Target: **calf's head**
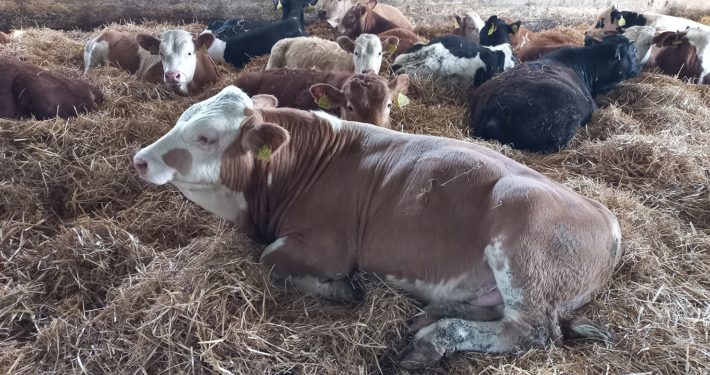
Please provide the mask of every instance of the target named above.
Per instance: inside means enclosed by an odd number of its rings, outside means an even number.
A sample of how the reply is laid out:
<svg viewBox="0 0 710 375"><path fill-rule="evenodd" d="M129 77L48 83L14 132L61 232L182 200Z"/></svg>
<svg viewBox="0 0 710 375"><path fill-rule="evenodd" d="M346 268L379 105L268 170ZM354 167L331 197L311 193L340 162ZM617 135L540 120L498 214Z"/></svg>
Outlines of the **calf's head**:
<svg viewBox="0 0 710 375"><path fill-rule="evenodd" d="M318 18L321 20L327 20L332 27L336 27L338 23L344 16L354 3L352 0L325 0L322 4L321 8L318 12Z"/></svg>
<svg viewBox="0 0 710 375"><path fill-rule="evenodd" d="M393 102L397 100L399 94L406 94L409 86L409 77L405 74L394 77L388 82L385 78L369 71L367 74L357 74L348 79L343 86L342 90L328 84L318 84L311 86L310 91L315 100L320 100L325 94L331 104L340 107L342 120L346 120L373 124L381 127L390 128L390 110Z"/></svg>
<svg viewBox="0 0 710 375"><path fill-rule="evenodd" d="M389 46L398 44L400 38L394 37L389 37L382 42L376 35L370 34L362 34L353 42L350 38L343 36L337 38L337 42L342 49L352 54L356 74L360 74L366 71L373 71L377 74L380 70L382 59L383 51L389 51Z"/></svg>
<svg viewBox="0 0 710 375"><path fill-rule="evenodd" d="M252 100L238 88L229 86L213 97L193 105L182 114L174 128L154 143L138 152L133 159L134 166L141 178L159 185L171 183L180 189L187 197L206 209L223 218L234 221L244 207L243 195L238 195L246 188L251 169L256 161L261 148L268 145L274 153L289 140L289 133L284 129L272 124L256 124L244 122L245 118L254 114Z"/></svg>
<svg viewBox="0 0 710 375"><path fill-rule="evenodd" d="M363 33L363 25L362 21L364 17L372 17L368 14L373 13L372 8L377 5L377 0L370 0L367 4L355 3L346 13L337 25L336 29L334 33L336 37L342 36L346 36L353 39Z"/></svg>
<svg viewBox="0 0 710 375"><path fill-rule="evenodd" d="M511 39L510 34L516 34L520 27L522 21L517 21L509 26L506 21L494 15L487 20L480 32L480 44L483 46L487 46L491 47L511 43Z"/></svg>
<svg viewBox="0 0 710 375"><path fill-rule="evenodd" d="M480 33L486 24L476 12L472 12L462 17L458 15L453 16L455 23L454 35L458 35L466 38L476 43L480 43Z"/></svg>
<svg viewBox="0 0 710 375"><path fill-rule="evenodd" d="M619 8L615 4L610 7L602 11L595 21L586 32L585 34L598 39L603 35L609 35L617 33L621 31L620 28L625 26L625 20Z"/></svg>
<svg viewBox="0 0 710 375"><path fill-rule="evenodd" d="M161 62L164 70L164 82L168 85L173 85L178 87L182 93L187 93L187 87L194 77L197 64L197 52L201 47L205 46L209 48L215 40L215 36L210 33L204 33L195 38L188 32L181 30L171 30L163 33L158 38L145 34L138 34L137 41L141 47L154 55L160 55Z"/></svg>
<svg viewBox="0 0 710 375"><path fill-rule="evenodd" d="M636 60L637 54L637 49L633 42L621 34L604 35L601 42L589 36L585 36L585 45L591 52L592 59L588 62L589 66L587 79L592 81L591 88L593 96L607 91L626 79L637 77L642 70Z"/></svg>
<svg viewBox="0 0 710 375"><path fill-rule="evenodd" d="M651 55L651 50L654 43L654 37L656 30L654 27L648 26L635 26L627 29L624 34L628 39L633 41L637 49L637 61L639 65L645 64Z"/></svg>

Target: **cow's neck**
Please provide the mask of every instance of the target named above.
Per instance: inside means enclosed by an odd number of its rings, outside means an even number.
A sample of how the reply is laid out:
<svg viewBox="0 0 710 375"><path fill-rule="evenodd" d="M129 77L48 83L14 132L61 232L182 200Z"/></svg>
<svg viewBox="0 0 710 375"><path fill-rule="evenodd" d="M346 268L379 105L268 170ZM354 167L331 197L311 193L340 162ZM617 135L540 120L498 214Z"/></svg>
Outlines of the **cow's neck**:
<svg viewBox="0 0 710 375"><path fill-rule="evenodd" d="M390 21L381 16L372 10L368 10L361 18L362 30L368 33L376 34L396 28L396 26Z"/></svg>
<svg viewBox="0 0 710 375"><path fill-rule="evenodd" d="M288 8L290 9L283 8L283 13L282 20L285 20L289 18L295 18L298 20L299 24L302 28L305 28L303 7L299 3L298 5Z"/></svg>
<svg viewBox="0 0 710 375"><path fill-rule="evenodd" d="M205 85L212 82L216 77L216 73L214 68L214 64L206 54L198 53L196 57L196 63L195 72L191 81L186 85L179 87L182 94L186 95L197 92Z"/></svg>

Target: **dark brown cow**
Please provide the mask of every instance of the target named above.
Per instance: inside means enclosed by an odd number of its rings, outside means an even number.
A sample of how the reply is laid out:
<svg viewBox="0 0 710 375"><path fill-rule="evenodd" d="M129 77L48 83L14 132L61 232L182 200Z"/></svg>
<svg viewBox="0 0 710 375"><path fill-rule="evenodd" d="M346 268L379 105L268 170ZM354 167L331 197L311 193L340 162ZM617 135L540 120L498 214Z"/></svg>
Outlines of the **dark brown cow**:
<svg viewBox="0 0 710 375"><path fill-rule="evenodd" d="M390 38L394 37L399 39L399 41L393 54L388 51L383 51L392 61L398 56L403 53L410 48L415 44L420 43L419 37L411 31L406 29L401 28L397 28L378 34L378 36L381 42L384 43Z"/></svg>
<svg viewBox="0 0 710 375"><path fill-rule="evenodd" d="M561 49L566 46L575 47L580 47L579 43L576 42L575 39L563 33L554 31L548 31L548 32L537 34L535 38L527 42L515 52L520 62L534 61L548 54Z"/></svg>
<svg viewBox="0 0 710 375"><path fill-rule="evenodd" d="M677 32L664 32L653 38L653 43L662 48L655 59L656 66L667 75L677 75L681 79L706 85L710 84L710 32L698 29L688 29L688 30Z"/></svg>
<svg viewBox="0 0 710 375"><path fill-rule="evenodd" d="M413 329L420 328L401 365L408 369L428 367L446 354L464 350L498 353L518 352L545 346L562 336L609 339L609 333L583 319L563 320L559 318L586 304L611 275L620 257L621 232L614 216L607 208L488 148L453 139L408 134L292 109L257 108L260 102L276 103L275 97L251 99L236 87L228 87L216 96L189 108L170 132L135 155L134 164L142 178L156 184L173 183L190 199L225 220L232 220L253 239L268 244L261 255L261 264L275 279L286 280L299 291L336 301L353 302L362 296L347 277L360 270L405 291L425 304L426 316L416 320Z"/></svg>
<svg viewBox="0 0 710 375"><path fill-rule="evenodd" d="M389 30L405 27L383 17L371 9L378 3L374 0L370 0L367 4L357 3L348 11L337 26L334 33L336 37L343 36L347 36L353 39L364 33L371 34L379 34ZM407 29L411 29L411 25Z"/></svg>
<svg viewBox="0 0 710 375"><path fill-rule="evenodd" d="M85 81L50 72L33 65L14 59L0 57L0 118L20 119L34 117L41 120L57 117L68 118L87 113L102 101L102 94L98 88Z"/></svg>
<svg viewBox="0 0 710 375"><path fill-rule="evenodd" d="M9 35L2 32L0 32L0 44L5 44L10 42L11 40L10 36Z"/></svg>
<svg viewBox="0 0 710 375"><path fill-rule="evenodd" d="M356 74L337 72L325 72L303 69L275 69L261 72L241 74L233 84L250 95L267 94L277 96L280 106L308 110L316 110L323 109L346 120L367 123L390 128L390 107L396 100L399 93L406 94L409 86L409 78L406 74L394 77L389 81L375 73ZM329 104L321 107L315 102L325 97Z"/></svg>
<svg viewBox="0 0 710 375"><path fill-rule="evenodd" d="M106 30L97 37L86 44L84 57L86 71L95 66L110 64L121 68L143 80L156 83L163 82L176 88L181 94L186 95L197 93L206 85L216 82L217 78L216 69L210 57L203 53L196 52L203 46L209 48L215 39L215 35L208 33L202 34L194 39L188 32L181 30L170 30L165 32L158 38L147 34L125 33L110 30Z"/></svg>

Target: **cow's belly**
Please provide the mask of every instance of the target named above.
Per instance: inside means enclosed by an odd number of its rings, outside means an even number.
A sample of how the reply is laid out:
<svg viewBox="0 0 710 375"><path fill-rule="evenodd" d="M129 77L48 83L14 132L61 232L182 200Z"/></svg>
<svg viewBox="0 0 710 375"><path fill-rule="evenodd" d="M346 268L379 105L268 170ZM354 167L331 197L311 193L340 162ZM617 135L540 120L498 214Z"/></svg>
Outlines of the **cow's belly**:
<svg viewBox="0 0 710 375"><path fill-rule="evenodd" d="M385 280L388 284L406 292L418 300L427 304L450 301L467 303L478 306L485 307L496 306L503 303L502 297L497 287L492 271L487 264L483 265L473 272L438 282L433 282L416 279L401 278L394 275L386 275Z"/></svg>

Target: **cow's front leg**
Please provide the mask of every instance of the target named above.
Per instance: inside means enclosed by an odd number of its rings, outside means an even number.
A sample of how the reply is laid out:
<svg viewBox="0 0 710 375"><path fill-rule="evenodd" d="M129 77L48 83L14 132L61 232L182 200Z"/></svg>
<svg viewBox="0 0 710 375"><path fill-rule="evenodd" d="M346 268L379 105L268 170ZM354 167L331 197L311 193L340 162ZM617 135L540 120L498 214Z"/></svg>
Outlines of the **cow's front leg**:
<svg viewBox="0 0 710 375"><path fill-rule="evenodd" d="M410 331L414 333L442 319L456 318L475 321L492 321L501 319L503 316L503 305L488 307L483 307L455 301L445 301L428 305L423 308L423 313L415 318L410 327Z"/></svg>
<svg viewBox="0 0 710 375"><path fill-rule="evenodd" d="M277 283L283 282L286 286L290 286L303 294L317 296L330 301L339 302L350 304L362 301L365 292L348 277L352 268L346 258L327 248L306 247L302 242L286 237L277 240L265 248L261 256L261 262L265 269L270 273Z"/></svg>

